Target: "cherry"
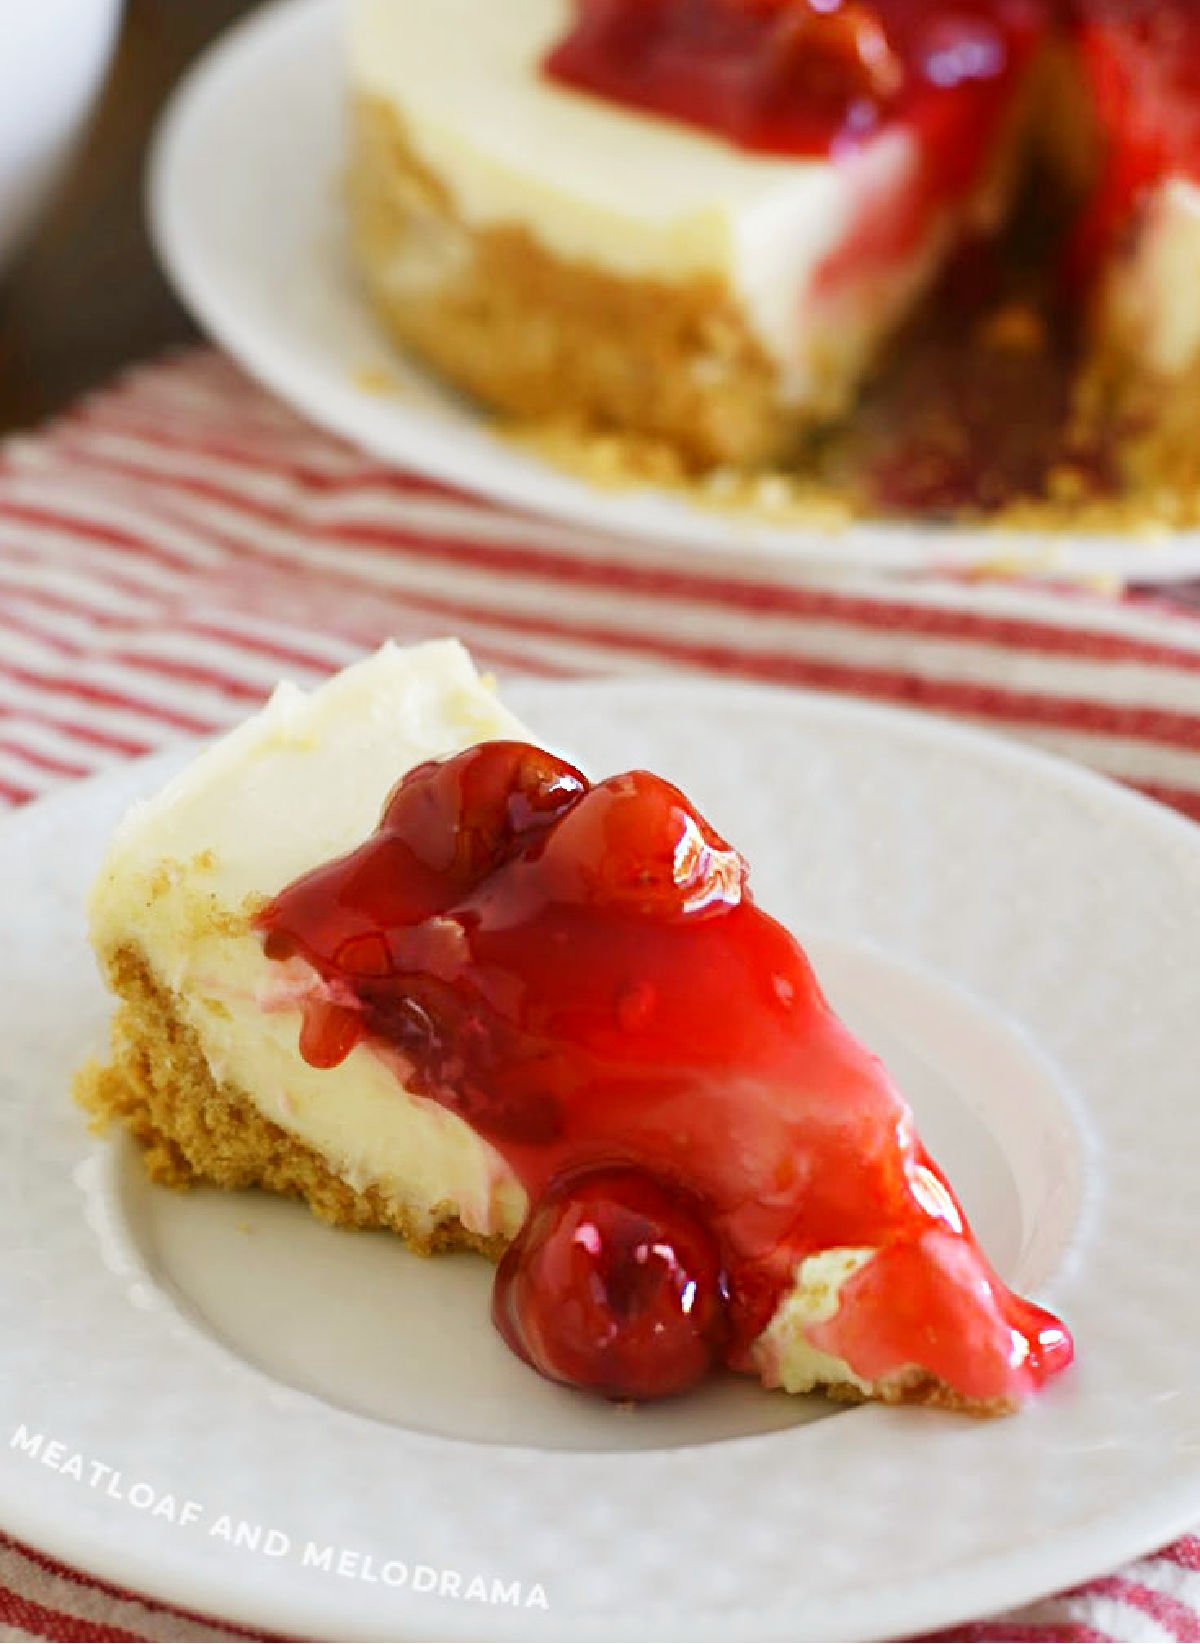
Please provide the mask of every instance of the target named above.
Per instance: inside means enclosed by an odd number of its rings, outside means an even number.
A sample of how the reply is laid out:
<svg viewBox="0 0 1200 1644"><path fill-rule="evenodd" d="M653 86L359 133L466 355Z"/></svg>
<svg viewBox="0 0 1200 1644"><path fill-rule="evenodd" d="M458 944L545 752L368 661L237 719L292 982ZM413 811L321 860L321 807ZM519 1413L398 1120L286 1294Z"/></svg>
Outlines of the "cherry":
<svg viewBox="0 0 1200 1644"><path fill-rule="evenodd" d="M575 767L545 751L523 743L498 741L479 744L445 760L424 762L407 773L388 797L379 829L369 843L289 892L286 913L275 903L260 916L269 957L283 961L299 953L320 970L331 969L355 985L388 979L398 967L384 929L416 926L442 913L561 817L588 789L587 781ZM326 887L331 876L339 881L333 920L328 917ZM435 933L444 947L453 943L456 932L450 927ZM321 931L320 947L302 939L300 932Z"/></svg>
<svg viewBox="0 0 1200 1644"><path fill-rule="evenodd" d="M817 10L806 0L776 0L776 4L760 8L774 16L755 90L760 110L775 98L807 101L811 107L827 111L830 119L844 119L855 102L888 103L903 86L906 71L875 7L848 0L828 10Z"/></svg>
<svg viewBox="0 0 1200 1644"><path fill-rule="evenodd" d="M555 827L538 862L553 895L573 904L610 908L665 920L717 912L737 905L744 897L746 878L745 862L693 808L681 792L667 782L642 770L598 783Z"/></svg>
<svg viewBox="0 0 1200 1644"><path fill-rule="evenodd" d="M659 1179L633 1169L608 1169L577 1176L542 1197L498 1269L493 1296L493 1321L510 1347L545 1377L621 1399L644 1400L680 1393L702 1380L723 1354L727 1333L723 1274L715 1241L691 1201Z"/></svg>
<svg viewBox="0 0 1200 1644"><path fill-rule="evenodd" d="M701 127L752 151L826 154L844 142L861 140L893 117L923 125L933 104L950 103L949 130L934 119L926 147L948 144L975 158L988 151L988 135L1006 99L993 106L992 90L1009 84L1017 63L1034 47L1046 20L1045 0L781 0L576 0L573 28L546 59L547 74L573 87ZM952 176L967 163L959 158Z"/></svg>
<svg viewBox="0 0 1200 1644"><path fill-rule="evenodd" d="M587 791L587 781L577 769L546 751L513 740L482 743L446 760L427 762L408 773L393 791L385 807L382 831L403 844L422 867L440 876L456 890L465 890L511 857L522 844L551 825Z"/></svg>

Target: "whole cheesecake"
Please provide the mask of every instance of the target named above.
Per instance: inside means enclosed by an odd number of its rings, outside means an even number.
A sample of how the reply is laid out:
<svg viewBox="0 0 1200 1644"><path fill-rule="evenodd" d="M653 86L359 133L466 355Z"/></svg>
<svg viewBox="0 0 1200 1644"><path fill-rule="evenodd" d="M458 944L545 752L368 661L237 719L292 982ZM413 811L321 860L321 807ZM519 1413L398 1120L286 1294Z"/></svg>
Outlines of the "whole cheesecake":
<svg viewBox="0 0 1200 1644"><path fill-rule="evenodd" d="M754 146L670 116L670 75L664 70L665 111L598 96L577 78L591 65L582 38L564 53L576 15L574 0L354 0L349 28L354 117L351 195L357 253L379 311L394 334L484 401L524 417L569 413L670 438L701 462L763 463L783 456L807 427L844 412L883 342L928 288L955 242L999 225L1027 134L1028 91L1039 33L1035 9L1021 0L1000 0L1005 54L997 73L949 96L924 83L904 102L905 114L837 156L827 152L843 115L820 109L812 126L755 134ZM749 76L760 39L757 29L724 45ZM868 79L905 71L887 57L859 69ZM648 42L614 41L623 62Z"/></svg>
<svg viewBox="0 0 1200 1644"><path fill-rule="evenodd" d="M1200 491L1200 462L1191 429L1200 383L1200 43L1200 12L1179 0L1153 5L1136 0L839 0L352 0L348 35L352 96L351 213L357 260L379 315L395 337L484 404L525 423L562 421L664 441L689 469L780 467L810 448L814 433L851 422L896 335L937 288L937 304L953 308L968 277L956 273L964 247L1003 238L1017 204L1052 178L1068 228L1044 254L1057 309L1084 319L1071 414L1103 450L1083 464L1143 487ZM997 413L1008 423L1035 412L1042 379L1031 376L1027 399ZM948 395L941 420L958 415Z"/></svg>
<svg viewBox="0 0 1200 1644"><path fill-rule="evenodd" d="M609 1397L642 1399L681 1392L721 1365L793 1392L938 1403L989 1415L1010 1411L1071 1361L1071 1338L1056 1318L1009 1292L988 1264L947 1181L921 1145L911 1110L881 1064L831 1012L800 945L753 900L744 861L673 786L642 770L595 781L536 743L481 682L461 646L446 641L403 652L390 646L307 696L289 687L122 823L92 897L92 939L119 1004L110 1063L83 1071L78 1094L92 1114L130 1129L156 1181L260 1188L301 1197L329 1222L395 1230L420 1252L465 1245L498 1259L493 1319L509 1344L544 1375Z"/></svg>

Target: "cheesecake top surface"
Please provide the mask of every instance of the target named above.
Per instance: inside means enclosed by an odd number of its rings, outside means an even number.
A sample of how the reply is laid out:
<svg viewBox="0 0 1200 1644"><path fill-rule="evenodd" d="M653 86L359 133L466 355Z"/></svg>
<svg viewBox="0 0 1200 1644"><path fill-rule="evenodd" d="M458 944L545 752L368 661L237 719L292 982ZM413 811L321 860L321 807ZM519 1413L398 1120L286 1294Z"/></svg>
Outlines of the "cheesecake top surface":
<svg viewBox="0 0 1200 1644"><path fill-rule="evenodd" d="M310 693L283 683L259 713L208 748L157 795L131 810L114 838L92 898L93 931L100 944L118 939L130 919L146 922L145 881L159 874L163 864L203 865L193 876L221 909L238 910L251 898L268 897L291 879L353 845L374 827L391 786L412 765L485 738L525 734L519 722L480 680L465 649L449 639L405 650L390 644Z"/></svg>
<svg viewBox="0 0 1200 1644"><path fill-rule="evenodd" d="M800 191L815 214L837 210L836 169L824 161L752 155L707 134L553 84L542 74L543 59L569 26L573 14L569 0L355 0L349 12L349 69L355 89L386 100L400 117L414 150L451 190L460 213L470 222L533 221L556 248L610 262L621 250L610 243L614 221L635 237L625 249L625 261L703 264L728 248L731 220Z"/></svg>

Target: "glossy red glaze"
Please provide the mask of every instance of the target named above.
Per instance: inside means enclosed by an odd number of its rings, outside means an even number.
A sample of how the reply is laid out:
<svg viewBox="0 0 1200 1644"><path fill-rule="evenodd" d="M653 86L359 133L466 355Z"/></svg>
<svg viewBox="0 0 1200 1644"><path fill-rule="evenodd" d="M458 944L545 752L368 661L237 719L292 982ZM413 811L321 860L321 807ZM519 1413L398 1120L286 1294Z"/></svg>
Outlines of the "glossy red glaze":
<svg viewBox="0 0 1200 1644"><path fill-rule="evenodd" d="M556 81L617 103L693 125L748 150L791 157L846 153L889 126L907 127L915 141L919 164L899 192L891 185L886 198L865 199L845 258L856 268L902 255L915 241L935 208L966 193L984 173L1024 68L1046 28L1045 0L824 0L577 0L575 27L547 58L546 71Z"/></svg>
<svg viewBox="0 0 1200 1644"><path fill-rule="evenodd" d="M280 962L303 957L327 986L305 1025L300 1048L313 1065L332 1066L363 1036L403 1062L410 1086L461 1117L502 1154L530 1195L532 1220L504 1271L496 1309L507 1335L543 1370L622 1396L687 1386L716 1341L727 1364L752 1369L750 1351L806 1255L835 1246L873 1247L880 1252L822 1333L823 1344L870 1377L914 1362L973 1399L1017 1399L1071 1359L1070 1337L1056 1321L1010 1296L979 1255L951 1192L916 1140L908 1108L881 1065L831 1013L800 944L753 903L743 861L668 782L639 771L593 785L569 765L529 746L498 741L414 770L394 791L379 829L360 849L288 887L260 918L267 954ZM601 1330L586 1374L579 1355L605 1307L579 1293L580 1316L569 1327L549 1317L573 1283L622 1287L612 1253L639 1219L673 1252L644 1305L664 1350L639 1383L628 1345L643 1339L634 1325L612 1345ZM695 1277L704 1303L694 1318L670 1315L671 1273ZM563 1245L585 1222L604 1231L592 1259L573 1269ZM603 1210L600 1179L584 1173L617 1171L646 1179ZM714 1303L709 1248L717 1250L724 1296Z"/></svg>

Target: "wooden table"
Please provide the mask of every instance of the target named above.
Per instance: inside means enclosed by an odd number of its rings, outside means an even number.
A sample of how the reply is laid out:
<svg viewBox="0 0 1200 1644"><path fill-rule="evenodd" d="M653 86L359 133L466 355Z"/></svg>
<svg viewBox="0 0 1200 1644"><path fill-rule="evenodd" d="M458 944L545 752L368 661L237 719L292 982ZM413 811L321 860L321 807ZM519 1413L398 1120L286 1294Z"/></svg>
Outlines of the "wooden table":
<svg viewBox="0 0 1200 1644"><path fill-rule="evenodd" d="M0 431L29 426L124 366L195 335L194 327L168 289L155 264L143 219L142 174L149 138L167 95L201 48L236 16L252 9L255 0L130 0L110 77L72 171L34 241L0 281Z"/></svg>

